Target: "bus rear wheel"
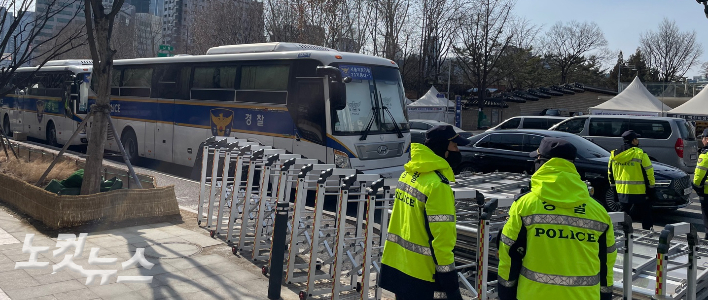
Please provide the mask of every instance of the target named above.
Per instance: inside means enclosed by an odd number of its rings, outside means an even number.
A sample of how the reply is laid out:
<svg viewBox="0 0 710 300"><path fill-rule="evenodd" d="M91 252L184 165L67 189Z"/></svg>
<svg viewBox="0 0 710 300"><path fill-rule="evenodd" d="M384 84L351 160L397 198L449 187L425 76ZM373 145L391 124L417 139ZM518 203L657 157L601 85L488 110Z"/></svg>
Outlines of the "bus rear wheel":
<svg viewBox="0 0 710 300"><path fill-rule="evenodd" d="M58 144L56 134L56 128L53 122L49 122L46 129L46 141L48 145L53 146L58 146Z"/></svg>
<svg viewBox="0 0 710 300"><path fill-rule="evenodd" d="M138 152L138 144L136 136L132 129L128 129L123 132L121 138L121 142L128 157L128 158L132 165L136 165L138 163L140 158Z"/></svg>
<svg viewBox="0 0 710 300"><path fill-rule="evenodd" d="M4 133L7 137L11 136L12 132L10 128L10 123L8 115L5 115L3 121L3 127Z"/></svg>

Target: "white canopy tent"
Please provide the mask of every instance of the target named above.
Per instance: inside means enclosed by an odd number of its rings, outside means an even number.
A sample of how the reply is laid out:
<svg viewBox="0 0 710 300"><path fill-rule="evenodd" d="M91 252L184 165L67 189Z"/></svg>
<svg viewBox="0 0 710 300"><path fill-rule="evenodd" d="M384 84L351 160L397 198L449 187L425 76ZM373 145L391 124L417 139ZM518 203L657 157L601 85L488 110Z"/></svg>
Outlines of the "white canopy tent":
<svg viewBox="0 0 710 300"><path fill-rule="evenodd" d="M418 119L435 120L452 124L455 120L455 102L448 100L442 95L432 86L428 92L418 100L407 106L408 115L409 119Z"/></svg>
<svg viewBox="0 0 710 300"><path fill-rule="evenodd" d="M708 85L704 85L706 86L694 97L689 100L685 103L669 111L668 112L668 116L675 117L684 118L691 121L708 121Z"/></svg>
<svg viewBox="0 0 710 300"><path fill-rule="evenodd" d="M648 116L663 116L672 109L664 104L649 92L637 76L629 86L613 98L599 105L590 108L590 114L595 115L625 115Z"/></svg>

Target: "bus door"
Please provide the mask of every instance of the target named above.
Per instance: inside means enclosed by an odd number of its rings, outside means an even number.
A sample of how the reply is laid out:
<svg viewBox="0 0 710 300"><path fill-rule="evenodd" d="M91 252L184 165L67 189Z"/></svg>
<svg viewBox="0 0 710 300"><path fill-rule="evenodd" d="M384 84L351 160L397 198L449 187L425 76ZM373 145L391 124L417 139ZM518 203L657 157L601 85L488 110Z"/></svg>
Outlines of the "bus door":
<svg viewBox="0 0 710 300"><path fill-rule="evenodd" d="M17 89L16 95L13 106L10 111L11 130L15 131L26 132L26 131L23 127L24 125L22 121L23 116L22 111L23 113L24 98L27 91L26 87L21 89Z"/></svg>
<svg viewBox="0 0 710 300"><path fill-rule="evenodd" d="M323 162L327 161L326 141L327 141L325 98L325 81L324 77L297 77L295 83L295 94L293 98L289 99L288 110L294 110L295 134L293 152L314 159L318 159Z"/></svg>

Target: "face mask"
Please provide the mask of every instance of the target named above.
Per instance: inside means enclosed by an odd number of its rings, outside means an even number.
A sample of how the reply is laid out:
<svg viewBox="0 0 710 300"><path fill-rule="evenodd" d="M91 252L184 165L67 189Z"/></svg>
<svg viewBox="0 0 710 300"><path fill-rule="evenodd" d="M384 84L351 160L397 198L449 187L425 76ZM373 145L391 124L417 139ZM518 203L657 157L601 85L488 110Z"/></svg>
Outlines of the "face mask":
<svg viewBox="0 0 710 300"><path fill-rule="evenodd" d="M446 160L452 169L456 169L456 168L460 163L462 159L462 156L460 152L449 151Z"/></svg>
<svg viewBox="0 0 710 300"><path fill-rule="evenodd" d="M546 161L547 163L547 159L539 158L534 161L535 169L536 172Z"/></svg>

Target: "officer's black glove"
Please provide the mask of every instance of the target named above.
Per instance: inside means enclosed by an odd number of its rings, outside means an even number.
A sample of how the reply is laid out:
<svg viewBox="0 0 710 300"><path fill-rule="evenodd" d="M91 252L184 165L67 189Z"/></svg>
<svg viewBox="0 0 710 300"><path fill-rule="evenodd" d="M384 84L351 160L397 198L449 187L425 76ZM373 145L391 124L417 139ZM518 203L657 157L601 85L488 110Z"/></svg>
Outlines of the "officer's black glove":
<svg viewBox="0 0 710 300"><path fill-rule="evenodd" d="M459 289L458 278L456 270L449 272L437 272L435 276L436 281L444 292L446 292L448 300L463 300Z"/></svg>
<svg viewBox="0 0 710 300"><path fill-rule="evenodd" d="M703 187L697 186L693 184L692 187L694 191L695 191L698 196L703 196L704 192L704 191Z"/></svg>
<svg viewBox="0 0 710 300"><path fill-rule="evenodd" d="M655 187L647 187L646 193L650 200L655 201L657 198L656 194L656 190Z"/></svg>

